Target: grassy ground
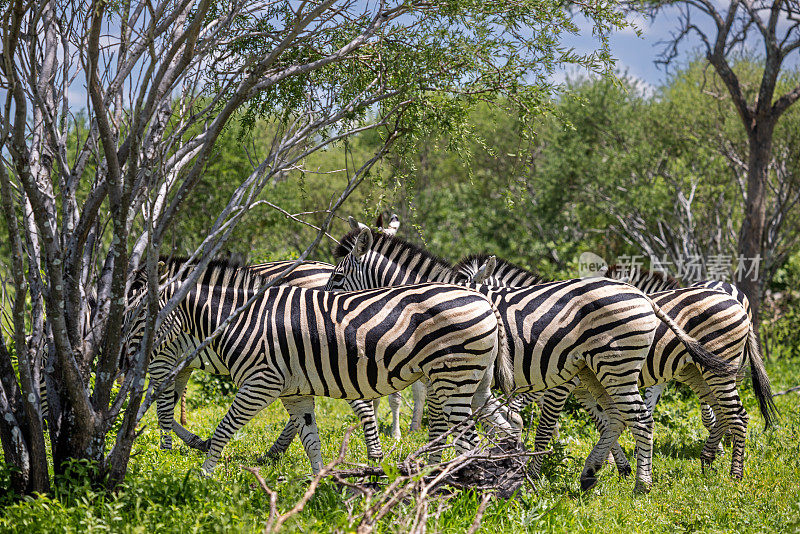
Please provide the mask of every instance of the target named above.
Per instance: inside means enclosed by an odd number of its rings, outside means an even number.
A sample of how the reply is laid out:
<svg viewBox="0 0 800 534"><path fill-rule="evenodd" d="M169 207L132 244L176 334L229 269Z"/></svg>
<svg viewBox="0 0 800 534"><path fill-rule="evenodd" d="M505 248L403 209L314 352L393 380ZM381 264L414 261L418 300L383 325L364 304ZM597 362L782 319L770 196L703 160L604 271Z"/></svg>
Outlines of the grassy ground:
<svg viewBox="0 0 800 534"><path fill-rule="evenodd" d="M751 390L746 384L743 394L751 418L744 480L735 483L728 478L730 456L727 452L716 462L717 471L701 474L698 456L706 433L701 424L698 405L689 393L672 387L657 408L654 465L654 485L650 495L633 495L633 480L619 479L612 467L603 470L599 485L585 495L579 491L578 474L596 436L586 417L576 413L562 419L561 437L545 467L546 478L538 488L526 487L515 500L491 502L484 516L482 531L615 532L792 532L800 529L800 397L796 393L775 398L782 416L778 427L765 433ZM268 499L256 485L252 475L241 470L238 465L254 465L256 456L264 451L281 430L286 415L280 404L274 404L236 435L226 449L213 479L200 478L196 471L204 459L201 453L181 447L171 451L159 451L154 413L148 414L146 429L137 444L125 487L115 499L79 486L50 498L41 498L0 507L0 531L33 532L204 532L257 531L266 523ZM346 496L326 481L303 512L286 524L286 531L321 532L353 530L347 519ZM291 507L307 488L309 466L302 448L295 442L286 457L276 464L261 466L261 472L269 486L279 491L279 508L283 511ZM317 410L326 461L336 457L345 430L356 421L344 402L319 399ZM461 493L443 503L438 513L432 511L428 526L431 531L462 533L471 525L481 498L471 493ZM785 360L767 367L776 392L800 383L800 360ZM226 408L222 403L190 410L189 427L201 435L209 435ZM384 435L383 440L393 459L399 459L424 443L424 433L407 434L399 443ZM378 532L403 532L408 526L405 503L378 525ZM355 435L347 458L352 461L366 461L364 441ZM622 446L631 452L633 443L626 433ZM388 406L381 406L382 421L389 421ZM404 409L406 429L410 410Z"/></svg>

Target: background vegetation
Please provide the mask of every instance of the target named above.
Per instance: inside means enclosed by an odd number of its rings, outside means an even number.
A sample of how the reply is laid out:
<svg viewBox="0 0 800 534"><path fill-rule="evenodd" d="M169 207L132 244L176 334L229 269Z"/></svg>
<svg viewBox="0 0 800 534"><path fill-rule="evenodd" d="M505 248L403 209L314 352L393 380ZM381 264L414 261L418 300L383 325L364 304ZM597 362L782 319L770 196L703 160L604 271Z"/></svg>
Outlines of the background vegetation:
<svg viewBox="0 0 800 534"><path fill-rule="evenodd" d="M609 260L628 255L657 254L673 260L680 254L735 255L745 205L742 166L748 141L720 79L699 59L678 67L663 85L650 90L620 72L618 80L580 77L567 81L567 91L533 126L509 107L477 105L464 120L448 121L448 108L417 110L419 117L430 117L440 128L422 128L373 167L367 180L351 195L339 212L370 223L380 212L400 214L402 235L453 261L470 252L487 251L555 278L577 277L578 254L590 250ZM633 496L631 482L606 469L596 490L581 495L577 475L597 435L586 417L573 407L563 419L561 436L545 466L545 479L535 486L526 485L515 500L491 502L484 516L483 531L710 531L785 532L800 529L800 402L794 392L775 399L782 416L779 427L764 432L748 381L743 393L750 416L745 478L737 483L728 479L729 454L718 458L715 471L701 474L698 458L704 435L695 398L682 388L670 388L656 414L655 482L651 495ZM192 450L159 451L155 413L147 414L123 485L113 493L96 490L87 463L75 463L56 475L52 495L20 498L11 491L11 468L0 462L0 530L22 532L254 531L267 522L269 499L239 465L250 466L272 442L286 421L282 406L274 404L233 438L213 479L198 477L202 454ZM297 170L277 172L259 198L286 211L262 203L252 207L227 242L228 251L253 262L297 258L317 232L294 219L320 225L326 214L318 211L346 186L355 165L378 151L385 141L377 131L369 131L309 154ZM768 271L761 332L774 392L800 385L800 262L797 200L800 193L800 107L788 109L774 132L767 221L781 219L781 238L774 238L774 260ZM194 192L164 241L177 254L191 253L200 245L241 180L268 151L274 123L242 114L222 135ZM364 505L326 481L306 509L287 524L288 530L324 532L353 529L347 513ZM203 437L209 435L228 407L231 385L200 375L191 383L189 428ZM303 450L296 442L281 462L260 467L266 482L279 492L279 509L288 510L307 488L309 467ZM471 525L481 498L467 491L436 503L427 527L434 531L463 532ZM332 459L354 417L343 403L321 398L317 406L325 459ZM732 64L748 99L755 96L763 63L758 56L739 55ZM394 443L384 435L390 461L399 460L425 442L424 432ZM403 502L377 526L380 532L404 531L411 508ZM356 436L348 453L349 461L366 462L363 442ZM778 80L780 92L797 84L800 73L787 69ZM332 261L329 240L312 259ZM8 243L0 241L0 262L8 265ZM342 219L329 232L336 238L348 229Z"/></svg>

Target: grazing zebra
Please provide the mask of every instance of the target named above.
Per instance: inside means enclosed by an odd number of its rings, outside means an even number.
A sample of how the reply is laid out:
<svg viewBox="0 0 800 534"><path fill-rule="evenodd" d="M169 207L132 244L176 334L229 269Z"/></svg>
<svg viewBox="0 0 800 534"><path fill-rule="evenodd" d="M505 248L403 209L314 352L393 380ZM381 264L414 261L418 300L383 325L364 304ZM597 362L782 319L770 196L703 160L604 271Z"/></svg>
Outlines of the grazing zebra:
<svg viewBox="0 0 800 534"><path fill-rule="evenodd" d="M679 281L665 273L645 270L640 268L634 269L627 268L619 265L613 264L607 268L606 277L630 283L648 293L682 288ZM733 285L727 282L712 280L694 282L688 287L705 288L725 292L739 302L746 312L751 324L753 320L749 302L745 294ZM651 387L646 390L644 399L649 410L653 411L667 384L663 383ZM711 407L703 403L701 407L701 417L703 425L710 431L716 423L716 418ZM743 377L741 371L738 376L739 382Z"/></svg>
<svg viewBox="0 0 800 534"><path fill-rule="evenodd" d="M216 375L229 375L228 371L214 351L208 345L175 378L173 383L167 385L157 400L157 416L161 434L161 449L172 449L172 430L187 444L196 447L200 445L201 439L181 426L174 418L174 411L177 401L185 395L186 384L193 371L197 369ZM157 387L181 359L183 355L193 351L201 344L201 341L181 331L174 342L163 347L164 354L160 360L151 362L149 369L151 379ZM314 289L320 289L324 287L333 269L332 265L322 262L306 261L296 267L282 279L281 284ZM266 281L271 281L291 265L294 261L277 261L238 267L261 277ZM287 449L296 434L294 426L290 420L268 454L273 457L279 455ZM376 434L371 434L372 426L365 425L366 440L373 454L382 456L380 444ZM184 263L185 259L175 259L175 263ZM355 413L360 413L364 409L357 409ZM235 264L228 263L232 268Z"/></svg>
<svg viewBox="0 0 800 534"><path fill-rule="evenodd" d="M770 385L760 355L748 308L728 293L709 289L705 285L698 287L662 291L650 294L651 298L691 336L695 338L719 358L738 368L742 368L747 358L752 371L756 396L767 426L774 420L775 408L771 398ZM640 387L657 387L672 379L687 383L706 405L711 403L715 412L722 415L722 422L709 425L710 434L701 454L703 465L710 465L716 454L722 436L726 429L731 432L733 442L731 476L741 478L743 470L743 457L748 416L738 397L736 376L719 377L707 372L698 373L697 367L670 330L662 325L656 332L656 338L639 379ZM555 421L570 391L578 382L573 382L549 392L545 399L535 442L535 450L542 450L549 441ZM508 280L533 280L535 275L513 264L495 259L497 274L486 281L491 284L502 285ZM641 277L642 285L657 290L663 287L674 287L678 282L657 273L644 273ZM479 255L466 258L455 267L466 277L481 270L488 258ZM605 425L605 416L598 410L594 400L581 389L576 389L576 396L589 411L598 426ZM620 472L631 472L625 456L618 444L611 449ZM516 400L519 407L535 398L529 393ZM534 462L534 471L540 466L541 460Z"/></svg>
<svg viewBox="0 0 800 534"><path fill-rule="evenodd" d="M323 465L315 419L313 395L347 399L372 399L401 389L426 376L431 391L429 439L440 437L449 425L456 425L470 416L473 404L485 400L474 394L487 389L493 377L508 392L514 384L504 329L499 327L499 313L486 297L475 290L442 284L429 284L337 294L288 286L271 287L258 294L264 279L233 266L217 264L210 266L153 337L158 341L154 361L164 357L160 348L174 342L181 331L201 340L220 329L210 345L239 388L229 410L203 448L208 453L202 469L210 474L229 438L269 403L280 397L298 431L315 473ZM128 354L134 353L143 335L144 321L142 314L133 319ZM455 446L461 451L474 445L478 436L469 428L455 439ZM173 295L181 281L169 283L160 295L161 306ZM172 261L165 266L167 279L178 271L180 263ZM250 307L231 321L231 314L250 299ZM140 275L135 296L140 299L143 282ZM431 456L437 462L440 453Z"/></svg>
<svg viewBox="0 0 800 534"><path fill-rule="evenodd" d="M637 443L637 491L649 491L651 485L652 417L645 407L637 387L637 379L660 322L665 322L686 345L695 360L720 373L733 372L725 362L721 362L688 336L647 297L633 286L605 279L556 281L531 288L493 288L483 285L475 286L491 300L500 312L510 343L514 368L514 382L518 388L532 391L548 389L568 382L577 375L599 400L610 421L600 440L588 457L581 476L582 489L588 489L597 482L596 475L626 424L631 428ZM456 283L465 281L451 265L408 242L362 229L352 231L343 237L334 254L339 260L326 288L330 290L352 290L432 281Z"/></svg>

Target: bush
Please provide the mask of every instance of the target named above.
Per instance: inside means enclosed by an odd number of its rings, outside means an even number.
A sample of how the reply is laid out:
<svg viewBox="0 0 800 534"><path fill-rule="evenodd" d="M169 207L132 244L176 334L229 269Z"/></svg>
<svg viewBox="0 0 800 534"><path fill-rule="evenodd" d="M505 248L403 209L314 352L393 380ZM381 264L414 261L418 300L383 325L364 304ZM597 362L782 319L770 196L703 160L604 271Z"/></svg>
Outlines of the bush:
<svg viewBox="0 0 800 534"><path fill-rule="evenodd" d="M197 386L197 392L188 400L190 407L195 408L217 403L223 399L228 399L234 395L237 389L229 375L214 375L203 372L198 372L193 374L191 379Z"/></svg>

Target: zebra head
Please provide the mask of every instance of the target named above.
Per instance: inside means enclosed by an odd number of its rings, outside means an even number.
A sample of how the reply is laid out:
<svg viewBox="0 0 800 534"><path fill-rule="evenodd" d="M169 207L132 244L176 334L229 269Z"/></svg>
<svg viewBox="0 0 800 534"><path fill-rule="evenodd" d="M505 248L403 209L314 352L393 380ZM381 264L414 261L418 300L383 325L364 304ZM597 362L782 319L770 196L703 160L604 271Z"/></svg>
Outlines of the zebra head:
<svg viewBox="0 0 800 534"><path fill-rule="evenodd" d="M370 280L369 271L366 267L366 257L372 246L374 241L373 231L362 224L363 228L356 227L358 233L352 232L345 236L334 254L342 258L335 267L325 288L326 291L350 291L377 287ZM351 218L351 227L355 221Z"/></svg>

